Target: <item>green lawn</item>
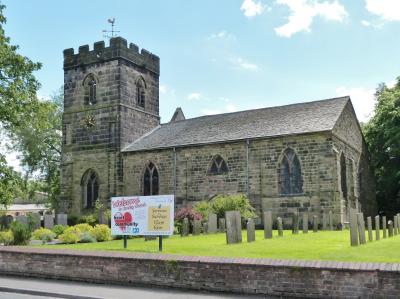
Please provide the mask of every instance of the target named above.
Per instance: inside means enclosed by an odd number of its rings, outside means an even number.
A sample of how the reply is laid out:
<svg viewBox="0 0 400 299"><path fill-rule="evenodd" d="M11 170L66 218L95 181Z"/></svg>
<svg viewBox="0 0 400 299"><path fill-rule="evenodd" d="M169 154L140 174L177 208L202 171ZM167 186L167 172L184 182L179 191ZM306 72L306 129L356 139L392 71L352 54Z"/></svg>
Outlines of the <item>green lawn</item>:
<svg viewBox="0 0 400 299"><path fill-rule="evenodd" d="M288 231L284 231L284 237L279 238L276 231L273 239L265 240L263 236L263 231L256 231L256 241L252 243L247 243L245 230L243 233L243 243L239 244L227 245L225 234L220 234L193 236L186 237L174 236L164 239L163 243L164 253L195 256L216 256L285 259L325 260L344 261L377 262L400 262L400 235L378 241L369 242L365 245L354 247L349 246L349 231L328 231L304 234L293 235ZM118 250L123 251L123 240L116 240L108 242L79 244L69 245L42 245L39 247L87 250ZM141 238L128 239L128 247L125 251L134 252L158 252L158 240L145 241Z"/></svg>

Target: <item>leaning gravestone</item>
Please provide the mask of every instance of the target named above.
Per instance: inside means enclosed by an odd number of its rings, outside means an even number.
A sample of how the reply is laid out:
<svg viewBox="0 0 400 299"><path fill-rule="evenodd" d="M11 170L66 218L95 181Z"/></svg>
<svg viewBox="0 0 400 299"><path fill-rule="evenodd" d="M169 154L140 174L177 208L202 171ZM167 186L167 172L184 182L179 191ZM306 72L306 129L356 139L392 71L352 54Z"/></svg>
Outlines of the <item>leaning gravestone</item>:
<svg viewBox="0 0 400 299"><path fill-rule="evenodd" d="M375 238L377 241L380 240L380 218L378 214L376 217L375 215Z"/></svg>
<svg viewBox="0 0 400 299"><path fill-rule="evenodd" d="M54 224L54 219L53 215L45 214L44 217L44 227L51 230L52 228L53 230Z"/></svg>
<svg viewBox="0 0 400 299"><path fill-rule="evenodd" d="M20 216L16 216L16 221L18 221L23 224L26 225L28 225L28 217L24 215L18 215Z"/></svg>
<svg viewBox="0 0 400 299"><path fill-rule="evenodd" d="M393 237L393 223L390 219L388 222L388 235L389 237Z"/></svg>
<svg viewBox="0 0 400 299"><path fill-rule="evenodd" d="M61 214L56 214L56 224L60 225L67 226L67 214L63 214L65 213Z"/></svg>
<svg viewBox="0 0 400 299"><path fill-rule="evenodd" d="M264 232L264 237L265 239L269 239L273 237L272 232L272 212L270 211L268 211L263 213Z"/></svg>
<svg viewBox="0 0 400 299"><path fill-rule="evenodd" d="M327 221L328 223L327 215L325 211L323 211L322 218L322 228L323 230L327 230Z"/></svg>
<svg viewBox="0 0 400 299"><path fill-rule="evenodd" d="M296 211L294 214L293 212L292 223L293 221L292 226L292 233L294 234L298 234L299 230L299 215Z"/></svg>
<svg viewBox="0 0 400 299"><path fill-rule="evenodd" d="M382 224L383 238L387 238L387 227L386 216L382 216Z"/></svg>
<svg viewBox="0 0 400 299"><path fill-rule="evenodd" d="M358 224L356 211L355 209L351 209L349 214L349 218L350 234L351 246L358 246L359 242L358 237Z"/></svg>
<svg viewBox="0 0 400 299"><path fill-rule="evenodd" d="M329 230L333 231L333 215L332 211L329 211L328 217L329 225Z"/></svg>
<svg viewBox="0 0 400 299"><path fill-rule="evenodd" d="M365 232L365 224L363 216L363 213L357 213L357 220L358 226L359 240L360 244L364 244L366 243Z"/></svg>
<svg viewBox="0 0 400 299"><path fill-rule="evenodd" d="M217 215L213 213L210 213L208 216L208 233L217 233Z"/></svg>
<svg viewBox="0 0 400 299"><path fill-rule="evenodd" d="M193 230L192 234L195 235L199 235L201 232L201 221L199 220L194 220L193 225Z"/></svg>
<svg viewBox="0 0 400 299"><path fill-rule="evenodd" d="M239 211L227 211L226 213L225 211L226 227L226 232L227 244L240 243L242 242L241 225L241 216Z"/></svg>
<svg viewBox="0 0 400 299"><path fill-rule="evenodd" d="M189 222L188 218L184 218L182 222L181 235L182 236L188 236L189 234Z"/></svg>
<svg viewBox="0 0 400 299"><path fill-rule="evenodd" d="M372 229L372 220L370 216L368 216L367 219L368 236L369 243L370 242L374 241L373 240Z"/></svg>
<svg viewBox="0 0 400 299"><path fill-rule="evenodd" d="M280 217L277 218L278 235L279 237L283 237L283 227L282 218Z"/></svg>
<svg viewBox="0 0 400 299"><path fill-rule="evenodd" d="M226 223L225 218L220 218L219 221L219 231L221 232L225 232L226 230Z"/></svg>
<svg viewBox="0 0 400 299"><path fill-rule="evenodd" d="M302 223L303 233L306 234L308 233L308 213L304 212L306 213L303 213L303 218Z"/></svg>
<svg viewBox="0 0 400 299"><path fill-rule="evenodd" d="M313 231L314 233L318 232L318 219L316 215L313 215Z"/></svg>
<svg viewBox="0 0 400 299"><path fill-rule="evenodd" d="M249 218L247 222L247 242L251 242L255 241L255 224L253 219Z"/></svg>

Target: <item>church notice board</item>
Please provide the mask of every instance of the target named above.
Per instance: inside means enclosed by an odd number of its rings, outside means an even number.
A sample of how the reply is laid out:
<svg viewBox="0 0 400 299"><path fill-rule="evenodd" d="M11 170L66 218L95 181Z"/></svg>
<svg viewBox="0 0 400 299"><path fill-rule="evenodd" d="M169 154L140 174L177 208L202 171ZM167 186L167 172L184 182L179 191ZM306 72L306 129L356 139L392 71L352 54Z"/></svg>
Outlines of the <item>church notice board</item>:
<svg viewBox="0 0 400 299"><path fill-rule="evenodd" d="M154 235L159 236L168 235L172 235L174 230L174 195L160 195L156 196L136 196L114 197L111 198L111 225L112 235Z"/></svg>

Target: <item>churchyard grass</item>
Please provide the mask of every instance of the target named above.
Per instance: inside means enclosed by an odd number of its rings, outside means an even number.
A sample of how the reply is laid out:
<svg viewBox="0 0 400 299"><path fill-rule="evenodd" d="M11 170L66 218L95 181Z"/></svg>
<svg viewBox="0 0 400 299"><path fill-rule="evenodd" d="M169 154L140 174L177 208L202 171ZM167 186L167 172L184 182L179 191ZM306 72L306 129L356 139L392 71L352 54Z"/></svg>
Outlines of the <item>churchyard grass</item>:
<svg viewBox="0 0 400 299"><path fill-rule="evenodd" d="M278 231L274 231L273 239L265 239L263 230L256 230L256 242L246 243L246 231L242 231L243 243L227 245L225 233L182 237L177 235L163 240L163 253L194 256L214 256L260 258L285 259L320 260L366 262L400 262L400 237L382 239L378 242L374 241L358 247L351 247L349 240L349 231L320 231L316 233L300 234L292 235L291 231L284 231L284 237L277 237ZM141 238L128 239L128 248L123 250L123 240L115 240L107 242L91 243L82 243L70 245L40 245L40 247L59 249L103 250L156 253L158 252L158 240L145 241Z"/></svg>

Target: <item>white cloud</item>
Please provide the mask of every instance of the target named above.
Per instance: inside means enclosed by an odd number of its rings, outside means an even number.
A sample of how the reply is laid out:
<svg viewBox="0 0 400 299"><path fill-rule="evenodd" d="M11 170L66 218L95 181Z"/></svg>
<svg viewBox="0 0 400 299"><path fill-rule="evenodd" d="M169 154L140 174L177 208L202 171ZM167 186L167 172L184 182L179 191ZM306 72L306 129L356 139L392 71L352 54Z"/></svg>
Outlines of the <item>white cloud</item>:
<svg viewBox="0 0 400 299"><path fill-rule="evenodd" d="M241 6L240 10L243 11L244 15L249 18L262 14L265 9L267 6L262 4L260 1L258 2L251 0L244 0Z"/></svg>
<svg viewBox="0 0 400 299"><path fill-rule="evenodd" d="M366 27L372 26L371 25L371 23L369 21L363 20L362 19L361 24Z"/></svg>
<svg viewBox="0 0 400 299"><path fill-rule="evenodd" d="M348 95L350 96L356 113L359 121L364 122L368 121L371 116L372 116L374 108L375 102L374 93L375 95L375 88L352 87L354 88L342 87L337 87L336 92L337 96L344 96Z"/></svg>
<svg viewBox="0 0 400 299"><path fill-rule="evenodd" d="M238 111L238 109L235 105L231 104L227 104L225 108L227 112L234 112Z"/></svg>
<svg viewBox="0 0 400 299"><path fill-rule="evenodd" d="M366 0L366 9L372 14L378 15L380 17L384 20L389 21L400 21L400 1L398 0Z"/></svg>
<svg viewBox="0 0 400 299"><path fill-rule="evenodd" d="M332 21L343 22L348 15L348 14L343 5L340 4L337 0L333 1L325 1L321 2L316 0L277 0L277 4L288 6L291 13L288 19L288 23L274 29L279 36L290 38L294 34L303 31L310 32L312 23L315 17L319 17L326 20Z"/></svg>
<svg viewBox="0 0 400 299"><path fill-rule="evenodd" d="M159 87L159 92L162 94L166 94L168 90L167 86L162 84L160 84Z"/></svg>
<svg viewBox="0 0 400 299"><path fill-rule="evenodd" d="M222 31L215 33L211 34L208 38L210 40L218 39L229 40L236 40L236 36L234 34L230 33L225 30L222 30Z"/></svg>
<svg viewBox="0 0 400 299"><path fill-rule="evenodd" d="M392 88L395 87L396 83L397 85L397 80L391 80L393 81L389 81L386 85L388 88Z"/></svg>
<svg viewBox="0 0 400 299"><path fill-rule="evenodd" d="M188 94L187 99L190 100L200 100L202 97L203 96L199 93L195 92Z"/></svg>
<svg viewBox="0 0 400 299"><path fill-rule="evenodd" d="M246 60L240 57L236 57L238 58L231 59L232 64L233 62L234 67L238 69L250 71L254 71L258 70L258 66L257 65Z"/></svg>

